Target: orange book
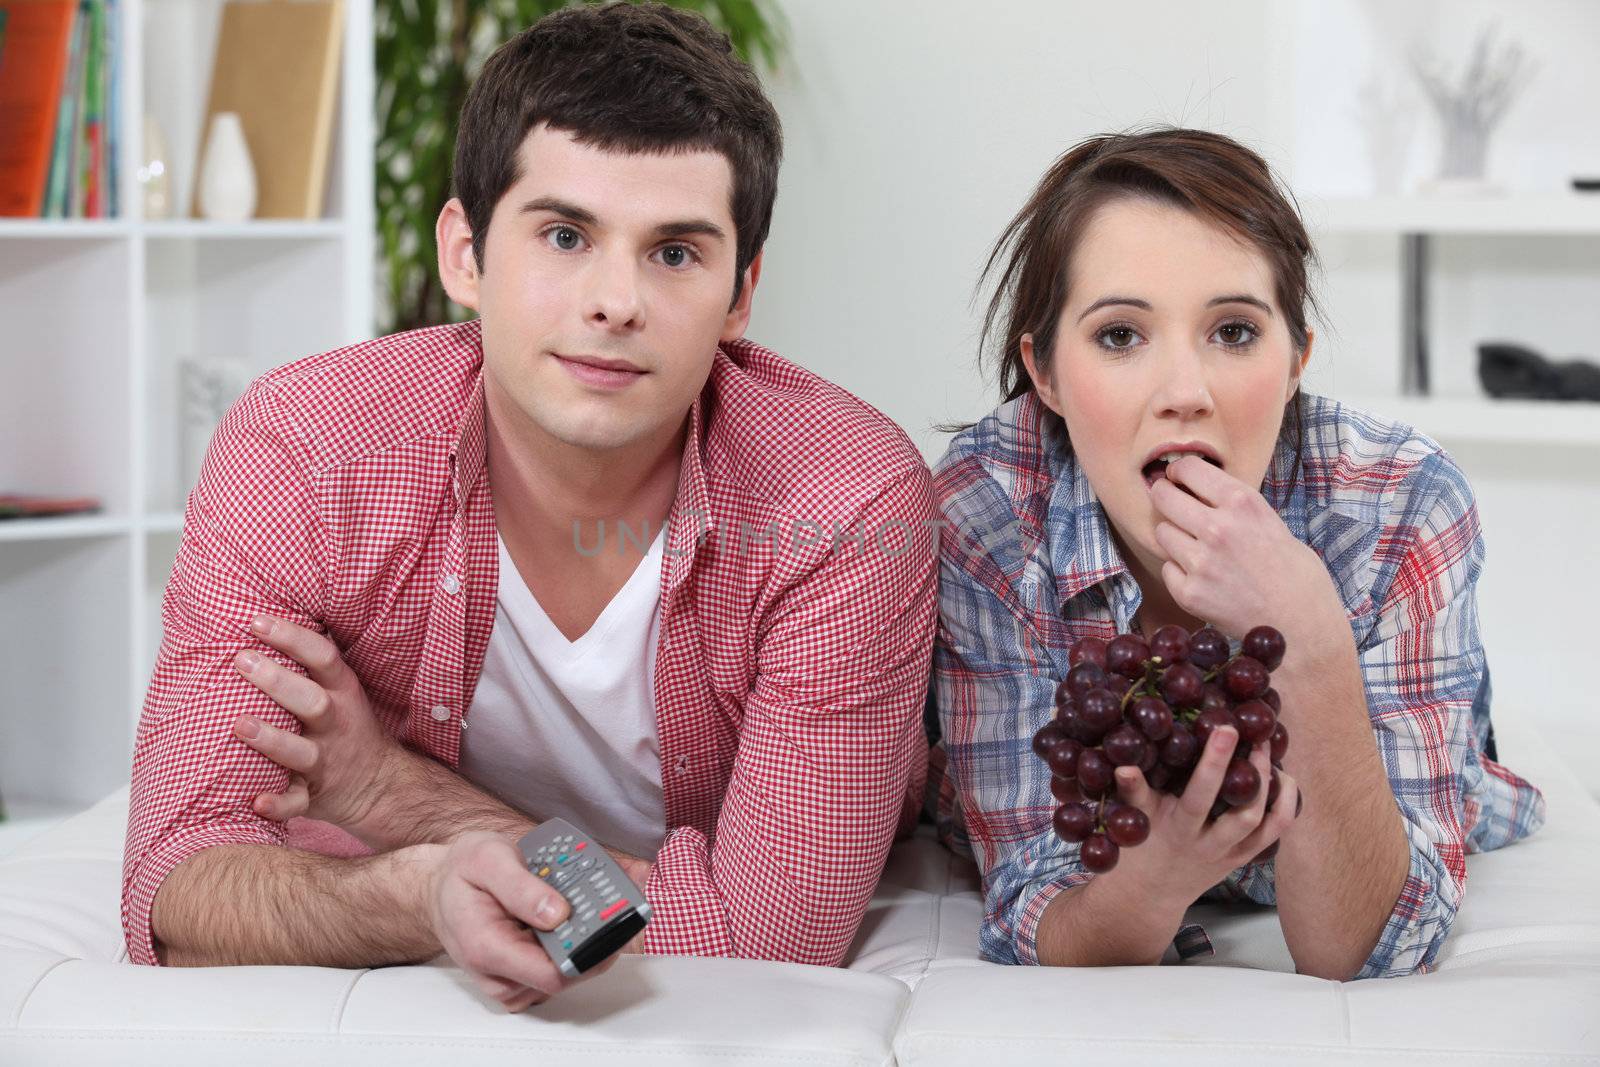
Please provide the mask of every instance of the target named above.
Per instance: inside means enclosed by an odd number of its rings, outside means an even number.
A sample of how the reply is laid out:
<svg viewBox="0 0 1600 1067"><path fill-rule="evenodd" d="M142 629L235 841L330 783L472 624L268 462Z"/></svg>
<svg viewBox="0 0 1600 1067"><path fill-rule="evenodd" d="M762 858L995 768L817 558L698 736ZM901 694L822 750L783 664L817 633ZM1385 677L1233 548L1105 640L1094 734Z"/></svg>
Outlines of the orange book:
<svg viewBox="0 0 1600 1067"><path fill-rule="evenodd" d="M73 20L77 5L75 0L0 0L0 216L38 217L41 213Z"/></svg>

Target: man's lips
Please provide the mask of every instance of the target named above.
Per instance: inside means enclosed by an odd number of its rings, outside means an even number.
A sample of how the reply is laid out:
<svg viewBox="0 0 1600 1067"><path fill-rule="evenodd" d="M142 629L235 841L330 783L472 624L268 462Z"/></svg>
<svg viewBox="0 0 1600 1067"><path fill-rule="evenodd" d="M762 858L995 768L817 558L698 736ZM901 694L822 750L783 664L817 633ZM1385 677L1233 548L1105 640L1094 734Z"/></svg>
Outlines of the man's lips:
<svg viewBox="0 0 1600 1067"><path fill-rule="evenodd" d="M598 360L593 357L568 357L555 354L554 356L565 370L579 381L587 385L603 388L621 388L639 380L647 373L621 361Z"/></svg>

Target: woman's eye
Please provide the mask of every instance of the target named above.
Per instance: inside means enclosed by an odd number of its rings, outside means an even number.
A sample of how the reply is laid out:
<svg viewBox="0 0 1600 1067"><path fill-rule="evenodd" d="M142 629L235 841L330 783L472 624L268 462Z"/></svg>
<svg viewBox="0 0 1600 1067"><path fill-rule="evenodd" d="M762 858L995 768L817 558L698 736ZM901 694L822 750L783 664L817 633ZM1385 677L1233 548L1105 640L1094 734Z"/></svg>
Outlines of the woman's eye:
<svg viewBox="0 0 1600 1067"><path fill-rule="evenodd" d="M1243 347L1254 341L1256 337L1256 331L1250 324L1241 322L1225 324L1218 329L1217 335L1223 344L1232 347Z"/></svg>
<svg viewBox="0 0 1600 1067"><path fill-rule="evenodd" d="M661 249L660 254L661 260L667 267L676 268L688 265L694 258L692 251L686 245L669 245Z"/></svg>
<svg viewBox="0 0 1600 1067"><path fill-rule="evenodd" d="M1097 340L1104 346L1110 348L1126 348L1132 346L1134 339L1138 336L1134 330L1125 326L1113 326L1102 330L1097 336Z"/></svg>
<svg viewBox="0 0 1600 1067"><path fill-rule="evenodd" d="M546 240L553 247L561 251L575 251L583 241L581 236L574 228L567 226L557 226L546 232Z"/></svg>

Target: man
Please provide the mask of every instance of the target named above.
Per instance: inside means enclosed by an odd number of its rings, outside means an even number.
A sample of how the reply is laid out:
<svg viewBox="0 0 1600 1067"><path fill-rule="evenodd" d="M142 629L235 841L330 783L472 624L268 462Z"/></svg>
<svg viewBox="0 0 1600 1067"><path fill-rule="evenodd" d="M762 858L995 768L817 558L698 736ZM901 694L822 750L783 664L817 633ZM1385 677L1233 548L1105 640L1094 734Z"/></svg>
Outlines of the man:
<svg viewBox="0 0 1600 1067"><path fill-rule="evenodd" d="M781 148L778 119L750 70L703 19L665 7L618 5L556 12L503 46L487 63L464 106L455 157L456 193L436 223L441 281L477 320L378 339L290 364L256 381L220 425L186 513L184 537L163 605L164 638L135 747L122 916L135 963L383 965L450 953L487 995L518 1011L565 984L523 924L553 930L567 904L523 867L513 845L537 820L560 815L593 832L644 890L655 915L634 949L838 964L852 940L895 833L914 820L927 748L921 726L936 607L931 476L907 437L872 407L742 337L760 273ZM357 839L328 845L330 823Z"/></svg>

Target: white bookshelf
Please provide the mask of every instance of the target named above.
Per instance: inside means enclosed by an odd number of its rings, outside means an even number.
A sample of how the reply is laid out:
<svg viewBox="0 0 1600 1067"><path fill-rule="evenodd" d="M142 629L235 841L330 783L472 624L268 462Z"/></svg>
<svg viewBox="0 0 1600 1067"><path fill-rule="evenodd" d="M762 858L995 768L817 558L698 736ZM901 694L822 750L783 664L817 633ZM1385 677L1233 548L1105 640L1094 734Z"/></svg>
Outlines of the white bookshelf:
<svg viewBox="0 0 1600 1067"><path fill-rule="evenodd" d="M0 847L93 803L128 780L134 730L160 638L160 601L178 545L188 484L180 465L177 368L183 359L241 361L249 374L371 335L374 314L372 0L344 0L343 65L324 218L302 221L266 220L227 225L182 217L145 221L137 182L143 114L153 113L167 137L173 216L187 215L222 0L124 0L119 188L123 217L104 220L0 220L0 486L5 491L100 498L101 513L0 523L0 786L13 818L0 827Z"/></svg>

